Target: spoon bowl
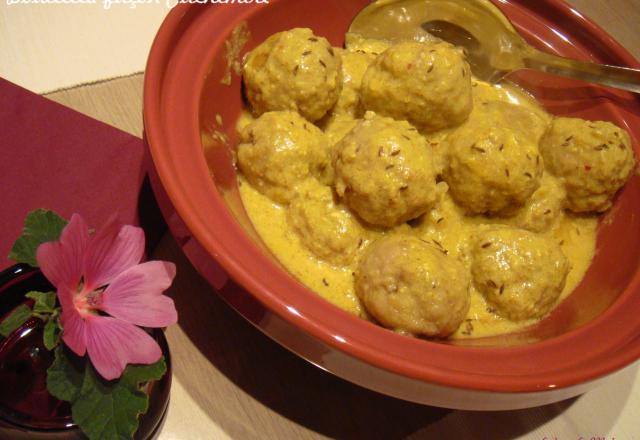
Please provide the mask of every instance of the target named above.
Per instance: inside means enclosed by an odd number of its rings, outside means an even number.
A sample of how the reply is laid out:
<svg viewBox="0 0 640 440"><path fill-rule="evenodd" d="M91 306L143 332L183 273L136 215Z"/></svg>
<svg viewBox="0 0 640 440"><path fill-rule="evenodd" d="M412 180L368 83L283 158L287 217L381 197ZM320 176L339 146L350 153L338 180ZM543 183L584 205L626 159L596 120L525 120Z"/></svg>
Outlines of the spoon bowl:
<svg viewBox="0 0 640 440"><path fill-rule="evenodd" d="M365 8L353 19L348 33L365 38L386 40L394 42L408 39L422 41L443 40L463 48L474 75L481 80L496 83L515 70L527 68L640 93L640 69L603 65L560 57L537 50L528 44L517 32L510 22L495 5L488 0L378 0Z"/></svg>

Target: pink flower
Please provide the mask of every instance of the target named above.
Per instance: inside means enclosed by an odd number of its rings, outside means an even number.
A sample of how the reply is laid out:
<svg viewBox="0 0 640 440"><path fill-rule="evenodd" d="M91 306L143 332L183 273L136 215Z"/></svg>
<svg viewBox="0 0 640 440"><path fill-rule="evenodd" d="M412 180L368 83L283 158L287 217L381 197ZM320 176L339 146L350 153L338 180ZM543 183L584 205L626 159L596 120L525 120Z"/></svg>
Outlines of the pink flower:
<svg viewBox="0 0 640 440"><path fill-rule="evenodd" d="M162 294L170 285L175 275L175 267L171 262L153 261L140 264L144 249L144 235L142 229L131 226L118 227L112 221L103 229L90 236L85 220L75 213L62 233L59 241L44 243L37 248L37 261L46 278L56 286L58 297L62 307L61 322L63 329L62 337L66 345L80 357L87 353L94 367L107 380L119 378L127 364L149 364L158 361L162 354L157 342L138 326L151 327L164 327L177 322L177 313L172 299Z"/></svg>

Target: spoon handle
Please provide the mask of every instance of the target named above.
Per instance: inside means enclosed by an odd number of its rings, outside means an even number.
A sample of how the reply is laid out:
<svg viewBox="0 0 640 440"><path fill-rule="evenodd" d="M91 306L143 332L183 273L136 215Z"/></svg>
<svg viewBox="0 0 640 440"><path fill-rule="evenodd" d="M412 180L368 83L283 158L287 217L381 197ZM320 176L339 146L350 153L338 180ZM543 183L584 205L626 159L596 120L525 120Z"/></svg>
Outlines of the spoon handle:
<svg viewBox="0 0 640 440"><path fill-rule="evenodd" d="M561 76L583 80L633 92L640 93L640 69L603 65L575 60L561 57L542 52L532 48L524 53L523 59L525 67L542 71Z"/></svg>

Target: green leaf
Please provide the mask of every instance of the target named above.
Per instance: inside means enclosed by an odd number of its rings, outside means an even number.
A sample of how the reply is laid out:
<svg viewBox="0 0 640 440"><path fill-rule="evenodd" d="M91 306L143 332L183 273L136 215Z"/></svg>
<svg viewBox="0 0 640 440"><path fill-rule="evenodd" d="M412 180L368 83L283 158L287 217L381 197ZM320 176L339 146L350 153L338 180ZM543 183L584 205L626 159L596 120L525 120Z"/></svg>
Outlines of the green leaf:
<svg viewBox="0 0 640 440"><path fill-rule="evenodd" d="M33 309L33 313L53 313L56 303L56 292L47 292L31 291L26 294L26 297L33 299L35 302Z"/></svg>
<svg viewBox="0 0 640 440"><path fill-rule="evenodd" d="M36 251L39 245L46 242L58 240L62 231L68 222L53 211L38 209L28 214L25 220L24 228L22 234L15 242L8 257L18 263L25 263L37 268Z"/></svg>
<svg viewBox="0 0 640 440"><path fill-rule="evenodd" d="M55 350L54 355L54 361L47 371L47 388L49 393L60 400L71 402L75 401L80 393L83 382L84 370L84 361L80 367L70 359L71 354L62 346L58 346Z"/></svg>
<svg viewBox="0 0 640 440"><path fill-rule="evenodd" d="M0 324L0 336L7 337L14 331L27 321L32 315L32 310L27 305L23 304L14 309L9 316L6 317Z"/></svg>
<svg viewBox="0 0 640 440"><path fill-rule="evenodd" d="M141 383L159 379L166 373L166 365L163 358L156 363L151 365L128 366L119 380L107 382L97 374L92 366L87 366L81 392L78 398L72 405L72 416L74 421L90 439L119 439L132 438L138 427L138 416L147 412L148 406L148 395L139 389Z"/></svg>
<svg viewBox="0 0 640 440"><path fill-rule="evenodd" d="M140 414L146 413L148 406L148 396L141 389L141 385L146 382L160 379L167 372L164 357L152 365L128 365L119 379L108 382L100 376L86 358L82 358L83 367L77 368L75 360L82 360L60 345L55 351L55 359L48 371L47 384L49 392L59 399L71 402L73 420L89 439L131 439L138 428Z"/></svg>
<svg viewBox="0 0 640 440"><path fill-rule="evenodd" d="M127 366L120 379L121 382L125 382L129 386L137 388L142 384L148 382L161 379L166 372L166 363L164 357L160 357L162 358L154 364L146 365L131 365Z"/></svg>
<svg viewBox="0 0 640 440"><path fill-rule="evenodd" d="M58 344L60 340L61 329L55 319L48 319L44 327L43 340L44 345L47 350L53 350Z"/></svg>

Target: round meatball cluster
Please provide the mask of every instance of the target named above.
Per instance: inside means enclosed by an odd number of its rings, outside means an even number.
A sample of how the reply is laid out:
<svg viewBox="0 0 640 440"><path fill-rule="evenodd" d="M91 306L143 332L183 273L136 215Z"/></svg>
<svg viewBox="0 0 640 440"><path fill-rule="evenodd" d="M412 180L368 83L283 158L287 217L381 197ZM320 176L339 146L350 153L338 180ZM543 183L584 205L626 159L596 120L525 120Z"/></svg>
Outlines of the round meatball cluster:
<svg viewBox="0 0 640 440"><path fill-rule="evenodd" d="M310 121L319 120L333 107L339 97L342 86L342 76L341 59L325 38L317 36L308 28L297 28L274 34L249 53L243 66L243 76L247 97L256 115L275 110L294 110Z"/></svg>
<svg viewBox="0 0 640 440"><path fill-rule="evenodd" d="M241 129L236 163L249 183L286 210L287 233L317 258L354 277L354 291L369 317L391 330L418 336L446 337L454 333L466 318L486 324L483 314L494 312L504 319L524 324L547 315L558 302L572 266L559 245L574 220L563 213L565 209L578 213L603 212L611 207L613 198L633 173L635 160L628 133L610 123L570 118L553 118L533 105L516 105L510 90L497 91L491 85L472 79L470 68L461 50L447 43L406 41L395 44L349 36L346 49L332 48L328 41L303 27L273 34L246 56L243 73L246 96L255 118ZM435 237L452 247L445 250Z"/></svg>
<svg viewBox="0 0 640 440"><path fill-rule="evenodd" d="M296 193L297 186L311 177L315 177L325 181L331 179L328 146L322 131L295 112L290 111L266 112L245 127L240 134L241 141L237 149L238 166L249 182L261 192L277 202L287 204Z"/></svg>
<svg viewBox="0 0 640 440"><path fill-rule="evenodd" d="M356 292L370 314L385 327L404 333L436 337L446 337L455 331L464 319L469 308L469 278L468 273L459 261L448 255L438 246L413 237L404 236L390 236L378 240L369 246L361 260L355 275L355 286Z"/></svg>
<svg viewBox="0 0 640 440"><path fill-rule="evenodd" d="M550 311L563 290L570 265L558 244L551 240L526 230L505 227L497 229L490 229L478 234L472 252L473 260L471 270L474 285L484 296L489 304L496 309L498 314L515 321L542 317Z"/></svg>
<svg viewBox="0 0 640 440"><path fill-rule="evenodd" d="M369 224L388 227L397 225L419 216L426 212L436 201L436 184L432 161L426 142L408 122L369 114L349 133L336 145L334 153L335 187L338 194L343 197L348 206Z"/></svg>
<svg viewBox="0 0 640 440"><path fill-rule="evenodd" d="M425 132L430 132L457 125L466 120L472 109L471 76L470 68L459 49L445 42L403 42L392 46L377 57L365 73L362 82L362 100L365 108L396 119L408 121Z"/></svg>
<svg viewBox="0 0 640 440"><path fill-rule="evenodd" d="M567 208L577 213L590 212L603 212L611 207L614 195L624 185L631 175L635 166L635 159L630 144L630 137L626 131L608 122L602 121L588 121L580 119L559 117L554 119L551 127L542 140L541 151L548 169L562 181L567 194Z"/></svg>

